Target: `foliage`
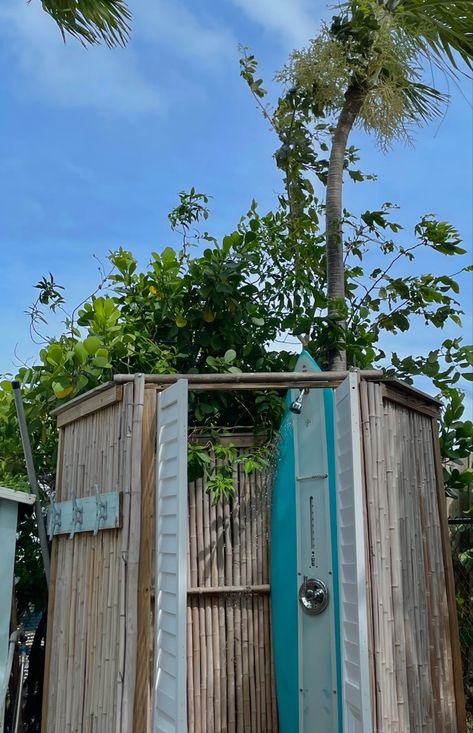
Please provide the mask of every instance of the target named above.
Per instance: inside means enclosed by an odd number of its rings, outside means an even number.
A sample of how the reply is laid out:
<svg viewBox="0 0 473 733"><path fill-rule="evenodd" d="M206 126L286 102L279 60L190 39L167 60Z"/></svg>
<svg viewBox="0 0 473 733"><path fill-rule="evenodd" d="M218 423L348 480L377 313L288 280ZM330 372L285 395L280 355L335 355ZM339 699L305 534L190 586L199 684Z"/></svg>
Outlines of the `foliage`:
<svg viewBox="0 0 473 733"><path fill-rule="evenodd" d="M64 39L66 33L78 38L85 46L105 42L108 46L125 45L130 31L131 15L126 2L122 0L42 0L42 7L56 22Z"/></svg>
<svg viewBox="0 0 473 733"><path fill-rule="evenodd" d="M278 75L278 79L311 94L320 117L339 113L344 105L346 92L355 81L364 88L363 103L357 120L367 132L373 132L382 147L386 147L393 139L410 140L410 126L420 117L426 120L442 113L442 103L448 100L443 94L421 83L422 71L419 61L417 49L409 39L392 33L391 27L376 20L374 14L361 27L360 32L354 32L354 17L346 30L342 19L335 18L331 27L323 25L321 33L311 41L307 49L293 51L288 64ZM420 104L420 91L424 96L424 103Z"/></svg>
<svg viewBox="0 0 473 733"><path fill-rule="evenodd" d="M338 116L346 103L349 90L358 89L362 97L362 104L356 119L367 131L374 133L382 147L386 147L394 138L410 139L412 126L427 121L440 114L448 98L443 92L423 82L423 61L436 62L447 74L454 75L458 71L457 56L461 56L466 68L473 68L473 10L470 2L439 3L428 0L403 0L399 2L386 0L351 0L342 4L338 15L333 17L330 25L322 23L320 32L305 49L293 51L287 64L276 78L310 95L313 101L315 117Z"/></svg>
<svg viewBox="0 0 473 733"><path fill-rule="evenodd" d="M239 69L264 116L271 124L281 144L275 154L276 165L282 170L285 192L279 195L280 211L262 218L263 228L269 223L276 235L264 236L264 250L269 254L272 240L280 250L278 257L272 249L275 263L274 278L282 277L282 269L277 270L278 263L294 262L286 280L295 296L287 294L288 303L294 307L286 313L282 324L305 343L322 367L328 367L328 356L334 344L346 351L347 364L364 368L388 364L388 374L402 378L411 383L415 377L426 376L438 390L445 407L441 430L441 446L445 461L458 461L473 450L472 422L463 420L463 393L460 379L472 380L473 349L460 338L440 338L439 347L425 355L401 357L395 352L387 353L383 347L384 334L405 333L411 329L429 326L441 330L449 323L461 327L462 312L458 301L459 287L457 277L461 272L473 270L470 265L458 268L449 276L446 265L439 265L439 274L417 272L415 258L424 250L456 260L465 254L458 231L452 225L425 214L408 236L394 218L397 207L387 202L356 217L344 210L341 224L344 236L345 297L338 305L340 315L345 321L346 329L340 327L336 320L326 315L327 297L325 232L319 226L326 209L314 193L315 184L326 186L332 125L320 117L322 113L311 90L293 87L284 92L272 108L265 101L266 92L257 76L256 58L244 48ZM345 171L354 182L362 182L374 178L358 170L357 150L349 145L345 152ZM448 491L462 490L471 483L471 477L460 468L447 471L445 478ZM265 274L269 277L274 265L269 263ZM274 298L285 298L279 291Z"/></svg>
<svg viewBox="0 0 473 733"><path fill-rule="evenodd" d="M40 482L47 488L54 484L56 433L50 411L64 401L111 378L113 373L281 371L292 369L296 355L273 348L276 341L284 341L288 334L298 337L325 368L329 344L337 337L336 325L325 316L325 248L317 224L323 207L310 189L304 192L303 215L291 221L284 196L278 210L261 216L254 202L235 230L220 242L196 228L209 213L198 193L181 194L179 207L172 213L171 226L182 235L182 248L153 252L148 267L141 272L133 255L121 248L109 255L114 271L101 282L97 293L80 305L75 317L67 316L63 335L47 341L40 351L38 364L19 370ZM429 216L421 219L407 243L400 244L400 236L406 236L393 218L394 207L386 203L377 210L364 212L359 220L346 212L347 239L346 250L348 337L345 342L349 364L363 368L392 363L393 372L410 381L416 375L428 376L450 402L444 416L443 453L456 461L471 447L471 429L460 418L458 381L472 363L472 350L459 339L443 339L440 347L425 356L402 358L383 349L383 334L403 333L419 322L440 329L449 321L459 325L461 312L457 299L458 285L453 275L414 274L415 257L422 249L453 259L463 252L456 229ZM283 405L281 395L271 389L257 392L191 392L189 425L211 431L242 426L270 435L278 425ZM0 389L0 475L24 473L10 382L4 379ZM42 281L38 302L55 309L64 295L51 276ZM200 254L189 254L189 231L193 227L192 239L205 247ZM218 494L228 494L229 483L222 482L223 470L218 481L210 482ZM201 453L192 457L193 472L207 470ZM375 242L381 261L374 266L370 252ZM406 277L397 269L408 263L411 274ZM351 150L351 165L356 165L356 152Z"/></svg>
<svg viewBox="0 0 473 733"><path fill-rule="evenodd" d="M235 471L240 466L244 474L248 475L255 471L263 471L269 467L268 452L269 445L266 440L258 446L247 449L237 449L233 443L221 439L220 433L216 433L207 440L196 442L192 438L188 448L189 460L189 466L188 473L190 482L205 474L207 490L212 496L212 501L214 505L222 499L227 500L233 498L235 489Z"/></svg>
<svg viewBox="0 0 473 733"><path fill-rule="evenodd" d="M397 20L402 31L418 45L420 52L426 60L434 61L439 68L451 74L460 71L460 62L464 64L468 70L473 70L473 45L472 16L473 10L470 0L449 0L449 2L439 2L435 0L382 0L381 5L390 14L397 14Z"/></svg>

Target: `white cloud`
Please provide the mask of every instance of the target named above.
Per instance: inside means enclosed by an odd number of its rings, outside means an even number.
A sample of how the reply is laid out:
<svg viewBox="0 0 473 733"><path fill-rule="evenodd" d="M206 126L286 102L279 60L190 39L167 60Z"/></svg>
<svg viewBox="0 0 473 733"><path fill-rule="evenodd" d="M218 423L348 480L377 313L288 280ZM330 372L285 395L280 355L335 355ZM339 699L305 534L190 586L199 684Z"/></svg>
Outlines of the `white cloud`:
<svg viewBox="0 0 473 733"><path fill-rule="evenodd" d="M80 43L72 39L65 45L55 24L38 3L28 5L16 0L3 4L0 10L0 33L4 38L13 61L20 69L26 86L18 93L27 93L29 97L36 95L57 105L69 108L93 108L112 113L131 116L158 111L162 108L162 100L157 91L141 72L134 54L127 49L83 48Z"/></svg>
<svg viewBox="0 0 473 733"><path fill-rule="evenodd" d="M166 47L176 56L192 62L197 61L207 67L219 70L219 62L231 59L237 47L237 40L231 31L208 14L196 14L189 9L194 4L188 0L188 6L176 0L142 0L133 9L133 25L136 38L157 43L160 48Z"/></svg>
<svg viewBox="0 0 473 733"><path fill-rule="evenodd" d="M265 30L278 33L290 46L300 46L304 44L317 33L318 25L322 16L327 12L327 3L323 0L232 0L233 4L240 8L250 19L262 26Z"/></svg>
<svg viewBox="0 0 473 733"><path fill-rule="evenodd" d="M71 109L92 109L106 114L130 117L162 113L183 97L199 99L204 91L209 74L220 74L235 63L238 36L220 20L200 3L190 0L141 0L133 5L133 24L131 41L125 49L109 49L102 46L84 49L77 40L68 38L65 46L55 22L42 10L40 1L29 3L24 0L0 0L0 38L11 59L12 77L19 71L21 83L16 86L17 95ZM312 0L230 0L252 20L272 35L278 35L283 44L289 47L303 44L315 31L320 13L314 9ZM327 6L319 0L321 10Z"/></svg>

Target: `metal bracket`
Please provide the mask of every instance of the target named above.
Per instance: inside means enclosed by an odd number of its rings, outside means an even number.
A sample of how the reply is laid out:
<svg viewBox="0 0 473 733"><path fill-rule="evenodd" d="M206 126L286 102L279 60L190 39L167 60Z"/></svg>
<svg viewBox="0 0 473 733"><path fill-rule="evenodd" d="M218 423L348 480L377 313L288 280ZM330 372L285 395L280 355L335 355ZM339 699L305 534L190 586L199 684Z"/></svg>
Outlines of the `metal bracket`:
<svg viewBox="0 0 473 733"><path fill-rule="evenodd" d="M98 486L94 486L95 494L91 496L77 498L67 501L57 502L51 501L48 517L48 532L51 539L55 535L67 534L72 539L76 533L92 531L95 536L101 530L117 528L121 526L120 504L120 495L118 491L99 493Z"/></svg>
<svg viewBox="0 0 473 733"><path fill-rule="evenodd" d="M108 506L106 500L101 499L100 495L98 491L98 485L95 485L96 516L96 520L94 530L94 535L98 535L97 534L100 528L100 523L105 521L107 518L107 510Z"/></svg>
<svg viewBox="0 0 473 733"><path fill-rule="evenodd" d="M50 507L48 515L48 529L49 539L51 540L57 529L61 528L61 508L59 503L57 504L50 498Z"/></svg>
<svg viewBox="0 0 473 733"><path fill-rule="evenodd" d="M72 512L71 529L69 537L71 539L73 538L76 531L77 525L80 525L78 532L82 526L83 522L83 506L79 505L75 497L72 501Z"/></svg>

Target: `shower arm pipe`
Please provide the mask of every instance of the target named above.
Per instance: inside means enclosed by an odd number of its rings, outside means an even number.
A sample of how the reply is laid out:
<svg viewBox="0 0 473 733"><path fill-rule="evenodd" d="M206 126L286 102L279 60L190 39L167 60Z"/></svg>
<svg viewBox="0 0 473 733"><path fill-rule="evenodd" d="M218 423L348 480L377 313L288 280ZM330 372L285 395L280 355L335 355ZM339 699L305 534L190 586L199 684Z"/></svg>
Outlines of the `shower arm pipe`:
<svg viewBox="0 0 473 733"><path fill-rule="evenodd" d="M145 382L149 384L170 385L181 379L187 380L190 387L203 388L207 387L216 389L220 385L237 389L242 385L250 387L253 383L257 389L276 387L280 388L289 387L296 387L302 384L308 388L322 386L336 386L348 376L348 371L324 371L319 372L262 372L178 374L153 374L145 375ZM383 370L356 370L361 378L368 379L381 379L385 376ZM135 375L129 374L118 374L113 377L114 382L121 384L133 381Z"/></svg>
<svg viewBox="0 0 473 733"><path fill-rule="evenodd" d="M36 498L35 505L35 512L38 532L43 562L45 576L48 587L50 582L50 556L45 524L40 499L40 491L35 469L32 451L22 398L20 385L18 381L12 381L12 387L18 420L28 478L31 489Z"/></svg>

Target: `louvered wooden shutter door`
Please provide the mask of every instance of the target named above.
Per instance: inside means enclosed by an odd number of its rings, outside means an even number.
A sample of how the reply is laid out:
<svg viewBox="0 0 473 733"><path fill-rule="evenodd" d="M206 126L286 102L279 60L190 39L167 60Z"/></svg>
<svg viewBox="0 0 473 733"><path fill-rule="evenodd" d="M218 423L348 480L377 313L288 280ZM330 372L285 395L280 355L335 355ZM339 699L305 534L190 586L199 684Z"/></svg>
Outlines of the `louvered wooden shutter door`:
<svg viewBox="0 0 473 733"><path fill-rule="evenodd" d="M339 562L340 610L340 645L342 676L342 712L344 733L372 733L369 662L368 649L368 632L363 497L359 395L359 379L356 372L351 372L334 393L335 462L336 466L337 522Z"/></svg>
<svg viewBox="0 0 473 733"><path fill-rule="evenodd" d="M179 380L176 384L162 391L158 396L156 518L156 614L155 624L156 644L156 655L153 733L182 733L187 730L186 655L186 603L187 581L187 431L188 385L186 380Z"/></svg>

